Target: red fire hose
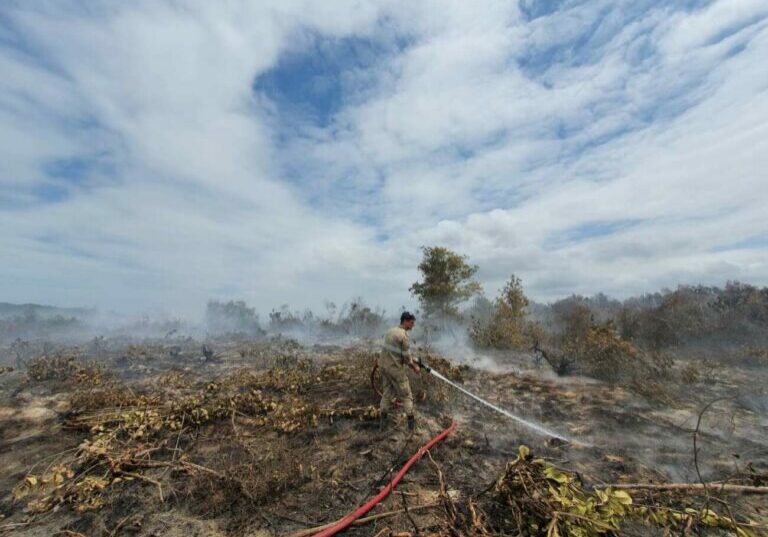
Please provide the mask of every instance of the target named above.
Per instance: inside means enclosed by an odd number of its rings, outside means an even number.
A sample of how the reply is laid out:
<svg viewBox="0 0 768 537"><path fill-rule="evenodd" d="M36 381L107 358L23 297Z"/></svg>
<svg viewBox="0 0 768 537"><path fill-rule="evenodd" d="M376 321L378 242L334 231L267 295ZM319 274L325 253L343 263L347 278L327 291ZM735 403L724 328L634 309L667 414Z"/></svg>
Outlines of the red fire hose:
<svg viewBox="0 0 768 537"><path fill-rule="evenodd" d="M399 471L387 486L383 489L373 498L348 515L341 519L333 525L313 535L313 537L329 537L345 529L349 526L356 520L364 515L389 494L414 464L420 460L425 453L435 445L445 439L456 427L457 423L453 420L450 426L432 439L418 450L406 463Z"/></svg>

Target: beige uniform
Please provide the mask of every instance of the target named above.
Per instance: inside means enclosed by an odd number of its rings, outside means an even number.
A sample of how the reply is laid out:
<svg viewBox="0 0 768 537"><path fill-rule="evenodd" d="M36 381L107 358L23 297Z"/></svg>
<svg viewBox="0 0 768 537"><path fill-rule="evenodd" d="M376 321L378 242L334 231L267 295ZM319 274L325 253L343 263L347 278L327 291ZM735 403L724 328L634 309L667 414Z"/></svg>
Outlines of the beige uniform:
<svg viewBox="0 0 768 537"><path fill-rule="evenodd" d="M413 361L409 348L409 340L407 331L399 326L388 331L384 338L383 351L378 365L381 371L383 388L380 409L383 414L390 410L393 398L397 398L403 406L405 413L409 416L413 416L413 399L406 369Z"/></svg>

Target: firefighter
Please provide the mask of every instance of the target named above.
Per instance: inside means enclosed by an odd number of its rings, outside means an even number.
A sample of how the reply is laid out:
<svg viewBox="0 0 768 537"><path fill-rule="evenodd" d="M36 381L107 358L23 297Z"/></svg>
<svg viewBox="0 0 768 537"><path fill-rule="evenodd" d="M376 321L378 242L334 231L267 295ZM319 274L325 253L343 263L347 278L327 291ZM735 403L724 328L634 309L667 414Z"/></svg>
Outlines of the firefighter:
<svg viewBox="0 0 768 537"><path fill-rule="evenodd" d="M414 315L406 311L401 314L399 326L390 329L384 337L383 348L379 362L379 367L382 377L382 395L380 405L380 428L384 428L388 420L393 399L398 399L401 403L407 418L408 430L413 431L415 427L415 423L412 392L405 367L409 367L417 374L420 370L419 365L415 362L410 351L408 332L413 329L416 319Z"/></svg>

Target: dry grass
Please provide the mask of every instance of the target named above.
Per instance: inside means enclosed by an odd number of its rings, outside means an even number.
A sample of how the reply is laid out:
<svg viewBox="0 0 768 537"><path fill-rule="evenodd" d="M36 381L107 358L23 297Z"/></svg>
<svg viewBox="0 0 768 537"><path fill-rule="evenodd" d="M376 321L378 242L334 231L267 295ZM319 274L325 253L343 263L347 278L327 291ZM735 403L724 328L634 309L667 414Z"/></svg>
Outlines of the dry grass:
<svg viewBox="0 0 768 537"><path fill-rule="evenodd" d="M375 426L378 413L370 375L377 354L366 348L349 349L309 361L307 349L282 344L271 359L263 343L257 353L244 352L239 363L199 370L171 360L170 367L138 379L123 380L98 367L90 369L82 354L64 353L34 362L29 384L41 390L57 379L69 394L68 412L60 418L66 435L77 440L75 448L47 456L22 476L14 489L16 502L6 510L16 524L24 510L26 528L62 511L75 514L77 522L65 530L85 535L112 535L125 519L177 508L197 519L226 521L227 534L244 535L245 529L294 527L306 512L329 518L340 516L378 488L373 480L399 460L397 450L389 449ZM419 502L384 506L403 515L388 534L579 536L616 535L652 527L684 534L712 528L746 537L760 532L724 494L705 507L699 492L612 491L523 451L504 467L510 453L494 453L489 437L476 436L447 441L433 459L434 475L427 466L397 500L429 494L429 514L420 515ZM618 390L605 386L581 393L567 391L559 384L512 375L482 376L425 351L425 360L452 380L468 383L474 391L502 394L556 410L564 421L579 411L621 407L622 403L608 399ZM452 394L448 386L425 374L413 378L413 391L419 402L420 424L432 419L432 429L439 425ZM99 383L84 383L82 378L96 378L93 372L99 372ZM503 468L492 487L483 486ZM404 448L407 453L419 447L415 443ZM274 520L282 513L284 526Z"/></svg>

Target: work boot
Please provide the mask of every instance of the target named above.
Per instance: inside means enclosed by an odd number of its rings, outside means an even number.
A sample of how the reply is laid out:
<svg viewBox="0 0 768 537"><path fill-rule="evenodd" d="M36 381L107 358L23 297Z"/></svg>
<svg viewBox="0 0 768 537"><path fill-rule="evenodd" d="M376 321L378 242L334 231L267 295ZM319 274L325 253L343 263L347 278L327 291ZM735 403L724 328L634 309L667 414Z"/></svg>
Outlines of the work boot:
<svg viewBox="0 0 768 537"><path fill-rule="evenodd" d="M412 414L407 417L407 426L409 431L414 431L415 427L415 418Z"/></svg>

